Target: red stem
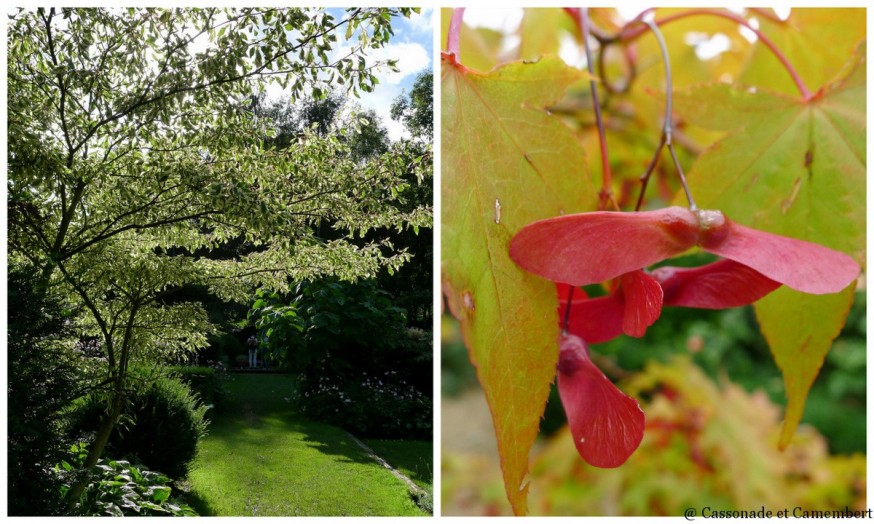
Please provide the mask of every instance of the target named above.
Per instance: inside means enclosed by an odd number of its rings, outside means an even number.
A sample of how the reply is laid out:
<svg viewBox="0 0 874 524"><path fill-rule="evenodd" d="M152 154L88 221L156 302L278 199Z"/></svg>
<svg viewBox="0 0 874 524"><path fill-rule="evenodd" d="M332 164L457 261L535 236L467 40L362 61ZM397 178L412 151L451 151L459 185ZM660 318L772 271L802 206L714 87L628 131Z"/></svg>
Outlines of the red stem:
<svg viewBox="0 0 874 524"><path fill-rule="evenodd" d="M447 53L455 56L457 61L460 58L459 51L460 34L462 25L462 21L465 8L455 8L453 12L450 22L447 41Z"/></svg>
<svg viewBox="0 0 874 524"><path fill-rule="evenodd" d="M656 25L661 26L670 22L691 16L702 15L708 15L717 16L731 20L752 30L759 39L775 56L789 73L805 101L810 100L813 96L789 61L763 33L754 27L745 19L728 11L708 9L693 9L686 11L680 12L655 21ZM647 29L643 26L632 30L620 32L620 38L624 43L635 39L642 35Z"/></svg>

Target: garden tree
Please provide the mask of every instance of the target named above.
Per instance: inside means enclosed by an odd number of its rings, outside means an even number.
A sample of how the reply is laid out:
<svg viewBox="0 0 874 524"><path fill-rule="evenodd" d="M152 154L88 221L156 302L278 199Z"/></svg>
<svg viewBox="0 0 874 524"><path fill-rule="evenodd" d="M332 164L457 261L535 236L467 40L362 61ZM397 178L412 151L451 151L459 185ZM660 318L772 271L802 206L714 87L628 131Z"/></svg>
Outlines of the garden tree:
<svg viewBox="0 0 874 524"><path fill-rule="evenodd" d="M410 93L398 96L394 101L391 108L391 115L394 120L402 121L413 137L419 139L430 142L433 137L433 72L429 70L418 75Z"/></svg>
<svg viewBox="0 0 874 524"><path fill-rule="evenodd" d="M264 138L279 149L309 128L332 130L338 132L345 129L355 130L342 136L350 144L350 152L357 161L364 161L376 155L400 149L422 158L425 165L430 165L431 141L433 134L433 86L431 70L417 76L413 92L399 96L393 103L392 117L403 122L413 139L407 139L391 144L384 126L372 109L362 110L354 106L352 101L340 97L333 92L329 92L324 100L308 97L293 104L286 100L268 101L262 98L256 99L253 110L256 115L270 117L275 136ZM433 243L432 228L428 227L374 231L357 241L367 242L380 235L388 235L395 247L405 249L411 254L413 262L396 271L384 271L379 274L380 288L391 294L395 304L407 310L408 324L429 329L431 325L432 294L431 289L431 275ZM433 200L432 172L428 170L422 178L415 170L407 174L408 187L396 195L386 195L405 213L419 207L430 207ZM325 222L318 228L318 235L324 237L336 235Z"/></svg>
<svg viewBox="0 0 874 524"><path fill-rule="evenodd" d="M296 101L290 99L268 100L262 94L253 101L252 111L260 117L269 119L273 130L270 136L264 136L264 140L278 149L285 148L308 129L312 129L321 136L346 130L340 136L351 143L351 151L354 157L362 160L388 151L390 142L386 130L373 110L357 107L355 103L343 94L335 90L327 91L323 98L308 96Z"/></svg>
<svg viewBox="0 0 874 524"><path fill-rule="evenodd" d="M663 305L718 310L753 303L760 328L784 377L787 405L779 445L787 447L802 416L806 395L847 315L865 252L865 23L859 9L795 9L783 20L770 10L650 9L625 22L613 10L527 9L518 30L517 62L497 53L496 38L462 25L463 9L444 11L446 47L441 66L443 126L443 283L449 309L459 319L467 348L492 412L508 499L517 515L526 513L528 457L555 374L576 449L584 460L599 467L619 467L640 444L645 424L636 400L620 392L596 365L597 343L619 336L641 337L660 316ZM569 66L556 57L562 34L577 41L588 71ZM670 260L668 266L648 268L698 248L709 263L692 269ZM722 53L702 59L719 34L728 43ZM740 27L754 32L754 42L744 37Z"/></svg>
<svg viewBox="0 0 874 524"><path fill-rule="evenodd" d="M414 263L406 265L393 275L383 273L380 277L381 288L389 292L395 298L395 304L407 310L408 325L429 330L432 324L433 307L432 278L433 246L433 228L427 227L417 231L409 229L396 232L393 236L394 245L406 247L413 256ZM433 74L430 69L419 74L410 93L397 97L393 103L391 113L392 119L402 121L412 138L402 140L406 145L426 157L430 157L432 150L433 128ZM433 198L432 174L428 173L425 183L414 184L415 178L411 175L406 176L411 184L401 209L409 210L419 205L431 205Z"/></svg>
<svg viewBox="0 0 874 524"><path fill-rule="evenodd" d="M358 118L358 131L348 137L350 144L350 149L354 157L362 161L387 152L391 146L387 130L373 109L360 109L353 110L351 118ZM427 206L430 201L420 203Z"/></svg>
<svg viewBox="0 0 874 524"><path fill-rule="evenodd" d="M100 336L105 365L102 379L111 384L110 401L83 468L94 467L123 408L129 366L183 355L203 346L212 327L199 304L163 301L164 295L186 284L204 285L221 299L245 300L256 285L283 290L290 278L310 278L327 274L346 279L372 275L381 267L398 268L409 255L390 251L381 240L358 246L349 239L388 224L400 228L428 223L430 210L418 208L405 213L386 203L382 195L405 184L402 177L419 166L418 160L402 154L381 157L365 164L352 161L342 140L308 131L285 150L267 149L251 138L263 135L265 124L254 119L247 102L269 81L278 82L295 99L312 89L321 94L320 82L340 83L353 93L372 90L377 63L367 61L366 52L389 42L393 16L409 15L412 9L349 9L339 20L326 11L298 9L54 9L20 10L10 17L8 42L9 248L11 260L27 259L41 269L41 287L62 289L86 313L77 319L79 334ZM235 259L212 259L194 254L241 236L257 248ZM326 220L346 235L327 242L312 236L313 227ZM68 492L74 504L85 485L83 480ZM339 35L345 35L350 44L334 57Z"/></svg>

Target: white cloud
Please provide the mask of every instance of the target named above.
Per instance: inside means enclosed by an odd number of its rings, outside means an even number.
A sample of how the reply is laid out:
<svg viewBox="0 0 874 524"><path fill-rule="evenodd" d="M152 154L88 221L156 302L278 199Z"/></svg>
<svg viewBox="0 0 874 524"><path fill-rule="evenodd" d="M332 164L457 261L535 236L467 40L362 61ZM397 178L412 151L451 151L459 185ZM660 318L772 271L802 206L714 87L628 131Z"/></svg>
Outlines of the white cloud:
<svg viewBox="0 0 874 524"><path fill-rule="evenodd" d="M433 8L423 8L419 14L413 14L408 20L407 24L412 30L414 32L430 36L434 25L432 24L434 11Z"/></svg>
<svg viewBox="0 0 874 524"><path fill-rule="evenodd" d="M399 85L379 84L373 93L361 93L358 103L363 107L373 109L381 120L382 124L386 127L390 138L395 141L407 135L406 131L402 123L392 120L390 113L391 105L395 98L404 91Z"/></svg>
<svg viewBox="0 0 874 524"><path fill-rule="evenodd" d="M397 59L398 72L390 72L386 66L376 73L381 83L400 84L409 76L413 76L430 66L431 59L426 50L421 44L409 42L391 43L382 48L373 50L368 53L368 59L381 61L391 59Z"/></svg>

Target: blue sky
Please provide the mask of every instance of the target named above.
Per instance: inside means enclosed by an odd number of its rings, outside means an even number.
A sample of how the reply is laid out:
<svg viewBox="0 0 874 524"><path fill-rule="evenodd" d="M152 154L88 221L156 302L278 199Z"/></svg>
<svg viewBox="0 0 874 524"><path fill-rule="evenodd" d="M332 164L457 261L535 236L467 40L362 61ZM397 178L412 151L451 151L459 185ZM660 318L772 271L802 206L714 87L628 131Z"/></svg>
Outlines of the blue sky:
<svg viewBox="0 0 874 524"><path fill-rule="evenodd" d="M387 127L391 138L396 140L402 136L403 130L402 125L391 120L389 114L391 102L404 91L409 92L418 73L433 67L433 20L434 12L433 8L423 8L420 14L414 15L409 19L396 18L393 26L395 35L382 54L384 58L398 58L400 71L398 74L377 73L380 83L373 93L364 93L360 100L361 106L374 109Z"/></svg>
<svg viewBox="0 0 874 524"><path fill-rule="evenodd" d="M362 107L375 110L388 130L390 136L394 141L404 135L403 125L390 119L390 107L393 100L404 91L409 92L416 78L421 72L433 67L433 31L434 9L424 7L419 14L414 14L409 18L398 17L393 20L394 37L386 47L371 53L367 58L376 59L398 59L399 73L390 73L386 70L376 73L380 81L373 93L362 93L358 101ZM328 9L337 18L342 17L344 12L342 9Z"/></svg>

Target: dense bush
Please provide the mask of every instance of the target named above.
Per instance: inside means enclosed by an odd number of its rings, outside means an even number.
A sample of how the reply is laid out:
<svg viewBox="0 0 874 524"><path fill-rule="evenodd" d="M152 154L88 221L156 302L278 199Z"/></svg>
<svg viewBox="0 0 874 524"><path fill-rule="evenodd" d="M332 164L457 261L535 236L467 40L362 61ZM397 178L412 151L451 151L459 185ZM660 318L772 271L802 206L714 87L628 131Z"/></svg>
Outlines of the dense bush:
<svg viewBox="0 0 874 524"><path fill-rule="evenodd" d="M281 361L287 362L292 369L302 370L312 363L322 361L329 356L338 369L360 365L373 366L374 359L381 360L388 358L401 340L406 326L404 310L393 305L387 293L379 289L374 281L344 282L331 279L299 283L288 302L275 294L260 293L250 316L255 318L261 343Z"/></svg>
<svg viewBox="0 0 874 524"><path fill-rule="evenodd" d="M8 369L7 379L8 423L8 510L10 515L47 515L62 512L62 501L58 498L59 484L51 469L64 455L71 443L65 434L64 410L77 390L81 387L82 363L77 361L70 337L69 313L65 312L61 301L48 289L38 289L38 273L35 269L11 266L8 275L8 342L7 347Z"/></svg>
<svg viewBox="0 0 874 524"><path fill-rule="evenodd" d="M92 477L80 499L70 514L80 516L196 516L197 514L191 507L171 499L170 479L159 472L150 471L141 466L133 466L128 461L101 459L91 473ZM80 444L71 448L72 456L70 460L59 463L56 470L60 478L66 480L61 490L61 495L65 497L87 453L87 449Z"/></svg>
<svg viewBox="0 0 874 524"><path fill-rule="evenodd" d="M160 378L149 383L134 381L143 385L130 394L122 423L117 425L110 438L109 445L112 454L133 458L174 478L181 478L186 475L195 457L199 440L206 434L207 422L204 417L207 409L185 383L175 378ZM92 395L77 409L75 427L79 431L88 431L97 427L107 405L102 395Z"/></svg>
<svg viewBox="0 0 874 524"><path fill-rule="evenodd" d="M431 438L432 418L432 400L397 377L393 370L375 374L365 372L341 379L329 374L299 375L298 380L298 390L296 402L301 412L312 418L342 427L359 436L371 438Z"/></svg>
<svg viewBox="0 0 874 524"><path fill-rule="evenodd" d="M258 337L263 348L297 375L301 409L310 417L343 426L358 435L389 437L430 437L433 370L432 339L430 332L406 327L405 311L393 305L387 294L379 289L374 281L351 283L325 279L315 282L305 282L298 285L290 302L274 293L260 292L250 314L258 330Z"/></svg>
<svg viewBox="0 0 874 524"><path fill-rule="evenodd" d="M227 395L224 386L227 376L224 370L211 367L201 366L173 366L170 371L175 376L188 385L192 392L198 396L203 404L214 408L220 405Z"/></svg>

